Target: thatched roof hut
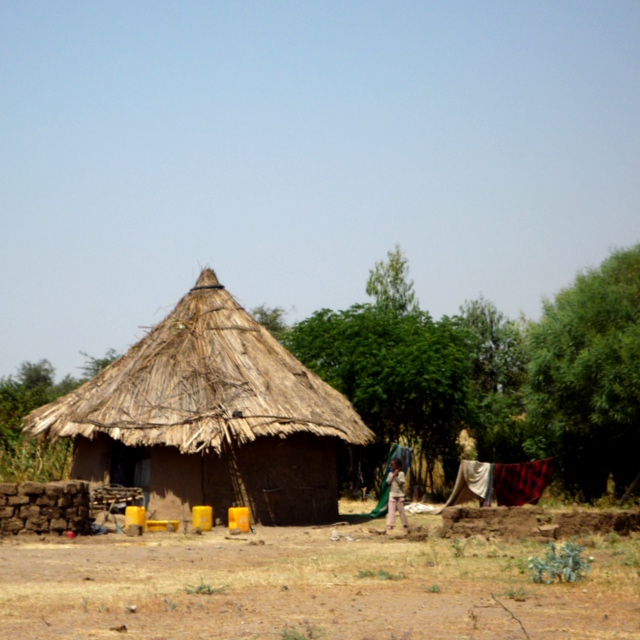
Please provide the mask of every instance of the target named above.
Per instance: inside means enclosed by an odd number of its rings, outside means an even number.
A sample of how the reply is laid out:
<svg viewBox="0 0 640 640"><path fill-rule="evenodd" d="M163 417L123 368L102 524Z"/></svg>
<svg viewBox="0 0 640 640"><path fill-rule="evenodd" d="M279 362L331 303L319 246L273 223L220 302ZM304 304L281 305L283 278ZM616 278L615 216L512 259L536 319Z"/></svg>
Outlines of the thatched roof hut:
<svg viewBox="0 0 640 640"><path fill-rule="evenodd" d="M220 283L212 269L204 269L194 287L180 301L172 312L122 357L75 391L30 413L25 420L24 431L32 435L53 437L80 436L74 463L76 473L94 481L114 480L114 455L121 459L119 464L139 465L142 459L151 460L142 471L136 470L138 483L158 488L159 472L153 469L153 450L168 447L190 459L197 453L212 459L246 455L247 444L258 441L273 448L280 439L305 443L304 449L322 449L320 442L335 442L335 438L356 445L369 443L373 436L346 399L298 361L239 305ZM213 503L216 498L205 493L199 499ZM272 467L274 460L265 459L262 465Z"/></svg>

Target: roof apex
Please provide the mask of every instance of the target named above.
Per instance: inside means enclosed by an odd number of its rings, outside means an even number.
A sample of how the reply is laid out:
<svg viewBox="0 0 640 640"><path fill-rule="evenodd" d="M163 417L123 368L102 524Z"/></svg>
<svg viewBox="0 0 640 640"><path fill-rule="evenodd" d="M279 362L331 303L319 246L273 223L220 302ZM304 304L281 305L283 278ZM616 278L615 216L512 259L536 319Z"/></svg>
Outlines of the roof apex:
<svg viewBox="0 0 640 640"><path fill-rule="evenodd" d="M211 268L207 267L202 270L202 271L195 285L192 290L204 288L224 288L220 283L214 271Z"/></svg>

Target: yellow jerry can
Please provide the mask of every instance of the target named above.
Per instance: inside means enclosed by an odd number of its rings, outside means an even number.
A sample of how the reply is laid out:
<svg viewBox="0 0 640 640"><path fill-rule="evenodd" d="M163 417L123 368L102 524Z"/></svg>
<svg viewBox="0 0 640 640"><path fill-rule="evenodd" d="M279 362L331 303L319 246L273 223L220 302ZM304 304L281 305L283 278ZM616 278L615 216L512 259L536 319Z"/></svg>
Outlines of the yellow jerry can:
<svg viewBox="0 0 640 640"><path fill-rule="evenodd" d="M231 507L228 512L229 528L230 531L236 529L244 533L251 532L250 517L250 512L248 507Z"/></svg>
<svg viewBox="0 0 640 640"><path fill-rule="evenodd" d="M213 526L213 510L211 506L194 506L192 510L192 528L198 528L202 531L211 531Z"/></svg>
<svg viewBox="0 0 640 640"><path fill-rule="evenodd" d="M127 506L125 510L125 530L130 525L139 525L142 527L142 531L145 531L146 527L146 510L144 506Z"/></svg>

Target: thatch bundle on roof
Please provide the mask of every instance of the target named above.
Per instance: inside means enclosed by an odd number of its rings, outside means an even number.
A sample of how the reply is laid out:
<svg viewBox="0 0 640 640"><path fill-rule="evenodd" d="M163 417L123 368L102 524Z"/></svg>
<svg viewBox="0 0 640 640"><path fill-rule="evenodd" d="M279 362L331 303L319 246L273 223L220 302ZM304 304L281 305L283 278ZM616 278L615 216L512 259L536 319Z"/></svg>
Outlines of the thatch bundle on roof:
<svg viewBox="0 0 640 640"><path fill-rule="evenodd" d="M80 436L94 441L98 436L133 447L171 446L186 454L235 450L259 438L275 437L286 438L298 433L338 438L350 444L366 444L374 437L345 398L299 362L240 306L219 282L212 269L204 269L194 287L180 301L172 312L121 358L75 391L29 414L23 427L28 434L53 437Z"/></svg>

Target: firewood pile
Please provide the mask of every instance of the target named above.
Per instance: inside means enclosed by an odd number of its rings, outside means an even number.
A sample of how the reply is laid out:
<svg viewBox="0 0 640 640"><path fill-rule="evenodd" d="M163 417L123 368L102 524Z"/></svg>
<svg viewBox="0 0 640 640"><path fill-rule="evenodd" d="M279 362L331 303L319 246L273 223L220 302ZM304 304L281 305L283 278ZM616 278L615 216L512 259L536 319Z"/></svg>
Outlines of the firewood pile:
<svg viewBox="0 0 640 640"><path fill-rule="evenodd" d="M109 515L114 513L130 505L139 505L143 503L144 497L143 489L138 487L126 487L115 484L107 484L97 486L91 490L91 500L90 505L93 518L102 513L103 517L103 523L109 519Z"/></svg>

